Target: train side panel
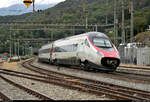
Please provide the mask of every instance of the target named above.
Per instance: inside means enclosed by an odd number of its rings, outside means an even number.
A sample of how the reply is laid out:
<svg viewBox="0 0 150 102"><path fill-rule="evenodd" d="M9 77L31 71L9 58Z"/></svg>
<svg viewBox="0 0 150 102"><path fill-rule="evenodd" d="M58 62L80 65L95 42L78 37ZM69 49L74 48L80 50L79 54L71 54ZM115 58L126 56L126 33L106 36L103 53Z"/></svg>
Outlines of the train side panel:
<svg viewBox="0 0 150 102"><path fill-rule="evenodd" d="M55 49L52 55L53 56L52 59L53 61L57 61L58 64L64 64L75 65L79 65L79 60L77 56L77 51L80 40L75 38L76 39L68 39L60 41L58 41L54 42L54 49Z"/></svg>
<svg viewBox="0 0 150 102"><path fill-rule="evenodd" d="M52 45L53 44L48 44L44 46L39 50L39 60L45 62L49 62L50 58L50 52Z"/></svg>

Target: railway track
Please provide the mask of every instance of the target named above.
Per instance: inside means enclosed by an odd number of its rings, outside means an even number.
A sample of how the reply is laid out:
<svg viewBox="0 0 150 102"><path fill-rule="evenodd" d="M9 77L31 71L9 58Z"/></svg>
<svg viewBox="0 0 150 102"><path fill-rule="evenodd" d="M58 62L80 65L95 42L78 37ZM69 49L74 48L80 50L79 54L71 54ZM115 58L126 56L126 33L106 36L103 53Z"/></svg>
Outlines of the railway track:
<svg viewBox="0 0 150 102"><path fill-rule="evenodd" d="M107 75L111 75L120 76L122 78L131 79L135 79L141 81L145 81L150 82L150 74L144 74L140 73L139 75L139 73L135 73L123 71L117 70L119 71L111 72L107 72ZM71 69L81 70L85 70L83 69L82 69L78 67L74 66L76 67L72 67L71 65ZM97 70L91 70L92 72L96 73L100 71ZM106 72L101 71L102 74L105 74ZM67 68L67 67L66 66L66 68ZM70 67L69 66L69 68L70 68ZM90 71L90 70L89 70L89 71Z"/></svg>
<svg viewBox="0 0 150 102"><path fill-rule="evenodd" d="M2 71L2 68L0 72L0 73L9 75L14 76L25 78L38 81L51 84L59 85L70 89L79 90L83 92L87 92L87 91L94 94L99 95L104 95L104 93L107 94L106 96L109 97L111 96L112 99L112 96L115 100L117 98L118 99L119 98L120 100L119 96L117 97L113 95L110 94L109 96L108 96L109 93L102 92L98 92L96 89L95 91L93 90L87 89L89 90L85 89L81 89L83 88L75 85L79 85L80 84L76 84L73 82L68 81L56 78L52 77L54 78L45 77L36 75L32 75L31 73L31 75L26 73L21 73L13 71L12 72L7 70ZM120 99L126 99L124 98L120 97L122 98ZM30 77L33 76L35 77ZM63 84L62 82L63 80ZM19 74L21 75L18 75ZM28 76L25 76L26 75Z"/></svg>
<svg viewBox="0 0 150 102"><path fill-rule="evenodd" d="M7 97L7 96L0 92L0 102L1 100L6 101L10 100L11 99Z"/></svg>
<svg viewBox="0 0 150 102"><path fill-rule="evenodd" d="M119 76L123 76L123 78L131 79L138 80L142 82L146 82L150 83L150 75L139 74L127 72L116 71L115 73L110 73L113 75Z"/></svg>
<svg viewBox="0 0 150 102"><path fill-rule="evenodd" d="M41 100L52 100L52 99L40 93L35 91L35 90L27 88L28 87L23 86L12 81L7 78L3 77L1 74L0 77L1 78L5 81L14 86L24 91L29 94L38 98ZM8 72L7 74L9 74Z"/></svg>
<svg viewBox="0 0 150 102"><path fill-rule="evenodd" d="M143 66L131 65L127 66L129 65L122 65L118 67L120 67L133 69L139 69L146 70L150 70L150 67L148 66Z"/></svg>
<svg viewBox="0 0 150 102"><path fill-rule="evenodd" d="M138 74L140 73L135 73L124 71L116 70L118 71L112 72L107 72L107 73L102 71L94 70L88 70L91 71L93 73L101 73L101 75L108 77L112 77L114 79L120 80L124 80L130 82L145 83L143 84L147 83L145 84L150 84L150 74L146 73L148 74L141 74L143 73ZM72 66L70 67L69 68L69 69L72 68L70 69L80 70L78 71L83 70L85 70L75 66ZM43 64L46 65L48 64ZM67 68L69 67L66 67Z"/></svg>
<svg viewBox="0 0 150 102"><path fill-rule="evenodd" d="M87 92L88 92L101 95L106 95L106 97L110 97L114 99L119 99L140 100L146 100L150 99L150 92L148 92L140 90L133 89L121 86L115 85L108 83L100 81L88 79L86 79L74 76L64 74L52 71L51 71L34 66L30 63L33 62L30 60L28 61L23 63L23 66L30 70L49 76L49 80L51 78L53 78L53 82L51 82L56 84L56 81L58 85L65 86L67 82L68 83L71 85L69 87L79 89L80 91L84 91L87 90ZM75 86L76 84L76 88ZM71 86L72 84L72 87ZM77 87L78 85L78 88Z"/></svg>

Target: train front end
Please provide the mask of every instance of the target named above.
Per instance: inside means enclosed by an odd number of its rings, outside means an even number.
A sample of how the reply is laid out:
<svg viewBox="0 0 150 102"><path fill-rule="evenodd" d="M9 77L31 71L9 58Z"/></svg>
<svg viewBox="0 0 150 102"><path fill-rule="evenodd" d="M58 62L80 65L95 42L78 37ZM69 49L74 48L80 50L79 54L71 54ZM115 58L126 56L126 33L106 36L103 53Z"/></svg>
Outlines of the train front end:
<svg viewBox="0 0 150 102"><path fill-rule="evenodd" d="M119 66L120 62L120 57L118 52L116 48L110 40L106 35L102 33L97 33L99 34L91 34L87 37L89 37L89 40L94 49L95 49L97 57L95 58L97 58L97 62L96 63L95 68L104 70L109 71L115 71L118 66Z"/></svg>

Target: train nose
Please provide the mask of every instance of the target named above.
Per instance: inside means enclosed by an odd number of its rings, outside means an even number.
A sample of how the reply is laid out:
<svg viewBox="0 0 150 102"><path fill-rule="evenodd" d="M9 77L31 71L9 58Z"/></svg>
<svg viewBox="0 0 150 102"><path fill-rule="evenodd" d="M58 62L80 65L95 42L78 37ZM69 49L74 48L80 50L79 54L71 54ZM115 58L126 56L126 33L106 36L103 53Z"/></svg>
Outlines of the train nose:
<svg viewBox="0 0 150 102"><path fill-rule="evenodd" d="M115 68L119 66L120 62L120 60L115 58L102 58L101 63L103 66L107 67L111 67Z"/></svg>

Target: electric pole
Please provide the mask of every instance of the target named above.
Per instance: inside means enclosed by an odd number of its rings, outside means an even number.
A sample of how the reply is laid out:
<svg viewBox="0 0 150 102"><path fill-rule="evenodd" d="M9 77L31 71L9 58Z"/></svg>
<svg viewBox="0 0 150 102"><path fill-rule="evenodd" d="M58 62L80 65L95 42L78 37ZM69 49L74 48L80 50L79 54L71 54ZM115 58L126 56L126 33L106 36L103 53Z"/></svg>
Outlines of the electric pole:
<svg viewBox="0 0 150 102"><path fill-rule="evenodd" d="M125 44L126 43L125 40L125 15L124 12L125 14L124 9L125 9L124 0L122 0L122 43Z"/></svg>
<svg viewBox="0 0 150 102"><path fill-rule="evenodd" d="M88 18L87 17L88 11L86 11L86 0L82 0L83 4L83 14L84 14L83 18L85 18L85 21L86 31L88 27ZM84 20L83 21L84 23Z"/></svg>
<svg viewBox="0 0 150 102"><path fill-rule="evenodd" d="M97 23L95 26L95 30L97 33L98 30Z"/></svg>
<svg viewBox="0 0 150 102"><path fill-rule="evenodd" d="M117 45L118 43L117 39L118 35L118 23L117 10L117 0L114 0L114 44Z"/></svg>
<svg viewBox="0 0 150 102"><path fill-rule="evenodd" d="M18 42L18 58L20 56L19 53L20 52L19 49L20 51L19 46L19 39Z"/></svg>
<svg viewBox="0 0 150 102"><path fill-rule="evenodd" d="M16 53L16 45L15 36L16 34L14 32L14 56L18 55Z"/></svg>
<svg viewBox="0 0 150 102"><path fill-rule="evenodd" d="M106 12L106 19L105 23L107 26L108 22L108 12ZM108 10L108 0L106 0L106 6Z"/></svg>
<svg viewBox="0 0 150 102"><path fill-rule="evenodd" d="M53 31L51 31L51 41L53 41Z"/></svg>
<svg viewBox="0 0 150 102"><path fill-rule="evenodd" d="M11 57L11 52L12 54L11 48L12 50L11 43L11 29L10 31L10 49L9 54L10 52L10 59Z"/></svg>
<svg viewBox="0 0 150 102"><path fill-rule="evenodd" d="M133 41L134 31L134 3L133 2L135 1L131 0L130 0L131 6L131 25L130 29L131 27L130 38L130 43L134 42Z"/></svg>
<svg viewBox="0 0 150 102"><path fill-rule="evenodd" d="M15 56L17 56L16 49L16 47L17 45L15 41Z"/></svg>
<svg viewBox="0 0 150 102"><path fill-rule="evenodd" d="M35 11L35 0L32 0L33 4L33 14Z"/></svg>

